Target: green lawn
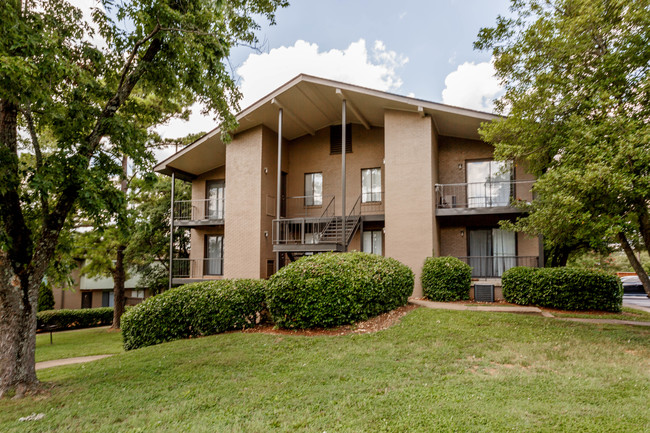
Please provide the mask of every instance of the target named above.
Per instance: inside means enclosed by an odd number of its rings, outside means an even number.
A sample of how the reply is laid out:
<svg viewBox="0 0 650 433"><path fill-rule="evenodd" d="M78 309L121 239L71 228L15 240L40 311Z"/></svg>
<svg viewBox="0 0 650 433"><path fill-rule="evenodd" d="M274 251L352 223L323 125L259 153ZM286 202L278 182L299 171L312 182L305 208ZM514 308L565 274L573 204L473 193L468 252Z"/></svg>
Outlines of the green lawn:
<svg viewBox="0 0 650 433"><path fill-rule="evenodd" d="M0 401L0 432L48 431L209 432L423 432L438 431L481 432L519 431L540 432L650 432L650 411L646 410L650 387L650 329L643 327L574 323L528 315L416 309L394 327L374 334L318 337L281 336L238 332L153 346L87 364L40 370L39 377L51 386L50 396ZM45 419L21 424L16 419L34 413L45 413Z"/></svg>
<svg viewBox="0 0 650 433"><path fill-rule="evenodd" d="M66 331L54 332L52 338L53 344L50 344L50 332L37 334L36 341L36 362L82 356L98 355L103 354L114 354L123 352L121 333L109 330L107 326L106 327L94 328Z"/></svg>

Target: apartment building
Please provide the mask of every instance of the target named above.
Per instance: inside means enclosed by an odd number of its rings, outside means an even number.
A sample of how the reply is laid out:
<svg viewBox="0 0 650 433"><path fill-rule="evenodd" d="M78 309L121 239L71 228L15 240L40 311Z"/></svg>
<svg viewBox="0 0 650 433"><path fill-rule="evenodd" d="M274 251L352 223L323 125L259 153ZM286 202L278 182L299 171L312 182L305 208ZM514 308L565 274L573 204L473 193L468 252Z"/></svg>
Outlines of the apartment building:
<svg viewBox="0 0 650 433"><path fill-rule="evenodd" d="M173 224L191 229L190 257L172 259L172 283L177 284L212 278L266 278L282 266L302 256L327 251L363 251L395 258L410 267L416 275L415 297L422 294L418 275L427 256L455 256L472 265L474 280L499 285L499 277L511 266L542 266L543 257L540 239L498 229L500 220L514 220L520 211L510 205L515 200L531 201L533 178L519 161L501 162L493 160L493 146L481 141L478 132L481 123L497 119L492 114L440 104L305 75L300 75L238 114L238 125L231 142L225 145L217 128L157 165L154 170L192 183L192 201L172 201Z"/></svg>

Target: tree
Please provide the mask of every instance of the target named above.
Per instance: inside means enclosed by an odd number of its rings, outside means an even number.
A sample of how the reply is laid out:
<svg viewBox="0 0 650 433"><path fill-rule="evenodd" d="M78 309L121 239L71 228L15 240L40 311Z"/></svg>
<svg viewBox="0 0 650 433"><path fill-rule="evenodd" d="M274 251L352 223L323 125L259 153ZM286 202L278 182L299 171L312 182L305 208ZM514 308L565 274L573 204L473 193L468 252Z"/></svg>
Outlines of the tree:
<svg viewBox="0 0 650 433"><path fill-rule="evenodd" d="M497 111L508 116L481 127L481 136L494 145L497 158L526 160L538 179L534 187L537 198L528 206L523 206L529 213L510 227L533 234L541 234L552 246L573 241L595 245L618 243L639 276L646 291L650 294L650 279L635 255L635 250L650 249L650 76L650 13L648 0L513 0L511 6L512 18L499 16L495 28L481 28L475 48L492 50L496 72L506 91L496 102Z"/></svg>
<svg viewBox="0 0 650 433"><path fill-rule="evenodd" d="M110 217L104 210L117 207L124 196L107 179L120 177L121 159L124 154L137 166L151 158L149 127L173 116L187 115L185 108L198 101L217 115L225 132L237 124L232 111L240 96L226 61L232 46L239 44L255 44L256 17L265 17L273 23L275 9L287 4L286 0L133 0L129 2L102 1L103 7L93 11L93 27L84 21L81 12L64 0L7 0L0 3L0 179L0 397L13 388L18 397L38 388L34 365L37 296L39 287L56 251L60 235L73 214L81 210L99 224L103 218ZM28 148L20 150L18 129L27 127L31 139ZM45 133L49 134L54 144L53 151L43 153L39 139ZM21 151L34 154L35 170L20 164ZM106 44L98 45L90 42L93 35L101 38Z"/></svg>
<svg viewBox="0 0 650 433"><path fill-rule="evenodd" d="M169 267L168 255L169 251L169 231L171 188L171 181L170 177L149 173L138 176L134 173L126 185L121 181L121 187L125 189L127 206L120 210L118 218L101 227L95 227L90 231L78 235L76 241L77 247L75 255L84 259L85 263L82 272L90 277L105 276L113 278L114 314L112 328L119 329L125 304L124 286L130 275L137 273L142 275L138 285L148 288L152 294L167 288ZM179 251L187 250L189 243L187 231L177 227L174 238ZM177 180L176 199L182 200L191 198L190 184Z"/></svg>
<svg viewBox="0 0 650 433"><path fill-rule="evenodd" d="M38 294L37 307L37 311L43 311L50 310L54 308L55 302L52 289L49 284L44 282L40 285Z"/></svg>

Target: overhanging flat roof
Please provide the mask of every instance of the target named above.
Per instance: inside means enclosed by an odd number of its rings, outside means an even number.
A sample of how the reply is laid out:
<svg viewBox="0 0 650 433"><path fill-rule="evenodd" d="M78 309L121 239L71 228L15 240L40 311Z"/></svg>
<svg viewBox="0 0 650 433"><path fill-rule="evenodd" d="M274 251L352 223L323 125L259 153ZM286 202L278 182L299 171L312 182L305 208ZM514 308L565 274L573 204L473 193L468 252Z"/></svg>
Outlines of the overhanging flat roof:
<svg viewBox="0 0 650 433"><path fill-rule="evenodd" d="M263 125L276 132L278 125L278 108L284 108L283 135L285 139L291 140L341 122L341 100L346 98L348 106L347 115L348 122L360 124L367 128L384 126L384 111L389 110L409 111L431 116L440 135L462 138L479 139L478 130L481 123L497 119L498 115L403 96L307 75L301 74L245 109L236 116L239 126L233 131L233 135L257 126ZM157 165L154 171L169 175L173 172L181 179L189 180L207 171L225 164L225 145L221 139L221 131L218 127Z"/></svg>

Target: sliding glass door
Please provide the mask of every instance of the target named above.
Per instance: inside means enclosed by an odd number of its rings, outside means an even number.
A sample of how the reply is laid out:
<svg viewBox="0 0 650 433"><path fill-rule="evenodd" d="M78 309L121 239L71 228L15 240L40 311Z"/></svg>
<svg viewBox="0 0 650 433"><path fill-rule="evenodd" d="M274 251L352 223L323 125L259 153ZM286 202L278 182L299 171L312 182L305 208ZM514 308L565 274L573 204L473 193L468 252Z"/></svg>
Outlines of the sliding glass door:
<svg viewBox="0 0 650 433"><path fill-rule="evenodd" d="M513 177L512 172L512 164L509 162L497 161L471 161L466 163L467 171L467 199L468 207L473 208L487 207L508 206L513 192L511 181Z"/></svg>
<svg viewBox="0 0 650 433"><path fill-rule="evenodd" d="M469 264L472 268L472 277L501 277L506 270L516 266L516 240L515 233L499 229L478 229L474 230L469 230Z"/></svg>

